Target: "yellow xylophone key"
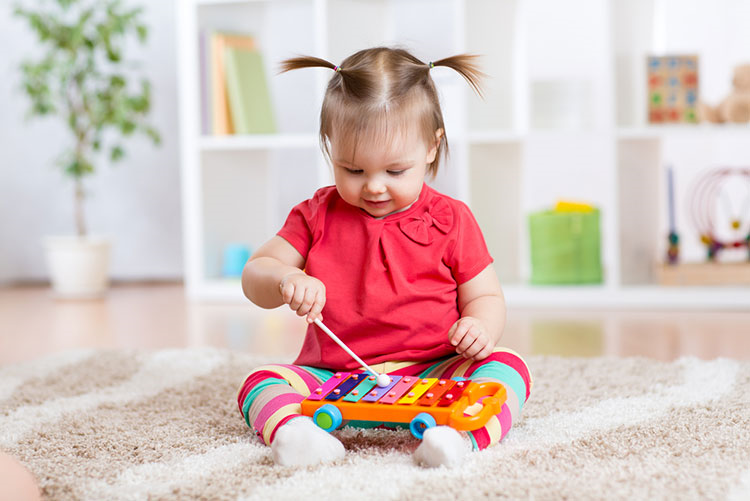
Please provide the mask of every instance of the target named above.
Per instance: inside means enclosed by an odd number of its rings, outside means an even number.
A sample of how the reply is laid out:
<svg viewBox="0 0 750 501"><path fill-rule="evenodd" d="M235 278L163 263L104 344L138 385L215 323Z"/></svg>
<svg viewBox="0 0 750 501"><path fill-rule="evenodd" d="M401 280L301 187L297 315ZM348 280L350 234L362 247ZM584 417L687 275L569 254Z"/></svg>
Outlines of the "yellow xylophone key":
<svg viewBox="0 0 750 501"><path fill-rule="evenodd" d="M450 391L457 381L451 380L440 379L437 384L433 385L416 403L416 405L423 406L431 406L438 402L443 395L449 391Z"/></svg>
<svg viewBox="0 0 750 501"><path fill-rule="evenodd" d="M428 378L426 379L422 379L418 384L414 385L408 393L396 402L398 404L413 404L432 386L439 380L436 378Z"/></svg>

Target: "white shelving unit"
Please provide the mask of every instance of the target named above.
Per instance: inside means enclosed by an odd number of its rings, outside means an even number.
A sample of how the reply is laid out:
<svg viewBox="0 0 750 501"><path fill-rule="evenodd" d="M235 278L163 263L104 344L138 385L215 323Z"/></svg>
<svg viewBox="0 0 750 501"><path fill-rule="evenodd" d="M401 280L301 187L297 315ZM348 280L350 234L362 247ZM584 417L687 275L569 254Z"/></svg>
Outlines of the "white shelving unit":
<svg viewBox="0 0 750 501"><path fill-rule="evenodd" d="M720 162L750 166L750 126L650 126L646 125L645 57L653 53L699 53L702 97L716 103L729 89L732 67L748 58L741 51L750 45L750 6L733 0L569 0L219 0L177 0L186 284L190 298L221 301L243 300L238 281L220 278L221 248L237 241L255 248L276 232L292 206L332 180L318 145L317 119L330 70L312 69L276 75L279 61L298 54L318 55L335 63L359 49L384 44L405 46L426 62L462 52L483 54L482 67L490 77L485 83L485 100L475 97L465 82L451 70L439 67L431 73L440 91L451 153L433 186L470 204L484 231L509 303L522 306L601 307L750 308L750 288L671 288L656 286L652 269L664 253L666 229L664 170L667 163L675 168L679 208L684 206L687 180L700 170ZM279 134L251 136L200 136L198 41L200 29L252 32L264 57ZM543 287L527 286L529 274L527 213L552 206L559 197L589 201L601 208L604 282L601 286ZM689 222L682 208L677 217L685 255L699 261L700 244L691 245ZM695 29L707 25L712 33Z"/></svg>

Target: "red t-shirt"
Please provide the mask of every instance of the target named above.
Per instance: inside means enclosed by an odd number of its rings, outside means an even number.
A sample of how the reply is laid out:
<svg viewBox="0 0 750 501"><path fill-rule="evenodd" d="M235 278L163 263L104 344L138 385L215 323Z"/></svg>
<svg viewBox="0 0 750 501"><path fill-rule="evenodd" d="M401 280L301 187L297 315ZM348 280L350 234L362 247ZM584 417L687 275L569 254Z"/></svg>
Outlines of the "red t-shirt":
<svg viewBox="0 0 750 501"><path fill-rule="evenodd" d="M448 331L458 319L457 286L474 277L492 262L480 229L469 208L463 203L440 193L425 184L417 201L407 210L379 219L370 216L367 212L344 201L333 186L321 188L312 198L294 206L278 235L288 241L306 259L305 272L323 281L326 287L326 304L322 312L326 325L366 363L373 364L389 361L430 360L456 353L447 338ZM359 364L315 325L310 324L296 364L340 370L358 368Z"/></svg>

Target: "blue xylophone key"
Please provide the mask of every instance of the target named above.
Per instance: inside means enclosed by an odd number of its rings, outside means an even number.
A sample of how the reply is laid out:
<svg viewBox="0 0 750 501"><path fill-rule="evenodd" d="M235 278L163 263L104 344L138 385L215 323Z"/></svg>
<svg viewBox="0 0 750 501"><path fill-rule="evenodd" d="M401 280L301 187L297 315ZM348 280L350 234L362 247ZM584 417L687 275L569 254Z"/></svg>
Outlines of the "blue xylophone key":
<svg viewBox="0 0 750 501"><path fill-rule="evenodd" d="M341 384L331 391L325 398L325 400L334 401L338 400L344 396L349 393L349 391L359 384L362 380L366 378L366 375L362 374L353 374Z"/></svg>
<svg viewBox="0 0 750 501"><path fill-rule="evenodd" d="M316 401L321 400L330 392L344 381L351 374L347 372L337 372L319 387L314 390L307 398L307 400Z"/></svg>

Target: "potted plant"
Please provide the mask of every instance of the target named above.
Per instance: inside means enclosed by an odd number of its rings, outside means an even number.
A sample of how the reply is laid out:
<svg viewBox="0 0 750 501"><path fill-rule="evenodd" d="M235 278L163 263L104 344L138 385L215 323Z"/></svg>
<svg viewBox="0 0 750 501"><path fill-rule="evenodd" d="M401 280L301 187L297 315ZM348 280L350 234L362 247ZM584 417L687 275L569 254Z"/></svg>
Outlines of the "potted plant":
<svg viewBox="0 0 750 501"><path fill-rule="evenodd" d="M125 58L125 51L132 38L142 44L146 43L148 31L142 20L142 7L127 7L121 0L41 0L14 7L15 15L26 20L38 40L38 58L23 61L21 65L22 87L31 102L30 116L53 116L63 121L70 133L70 145L60 155L57 164L62 174L72 180L76 235L45 238L45 246L52 285L56 294L67 297L88 297L102 295L108 287L109 243L107 239L88 235L84 206L86 195L84 180L95 173L101 164L117 162L124 157L124 141L135 134L144 133L157 145L161 136L145 121L151 106L150 84L147 79L136 76L135 64ZM138 77L139 84L132 83Z"/></svg>

